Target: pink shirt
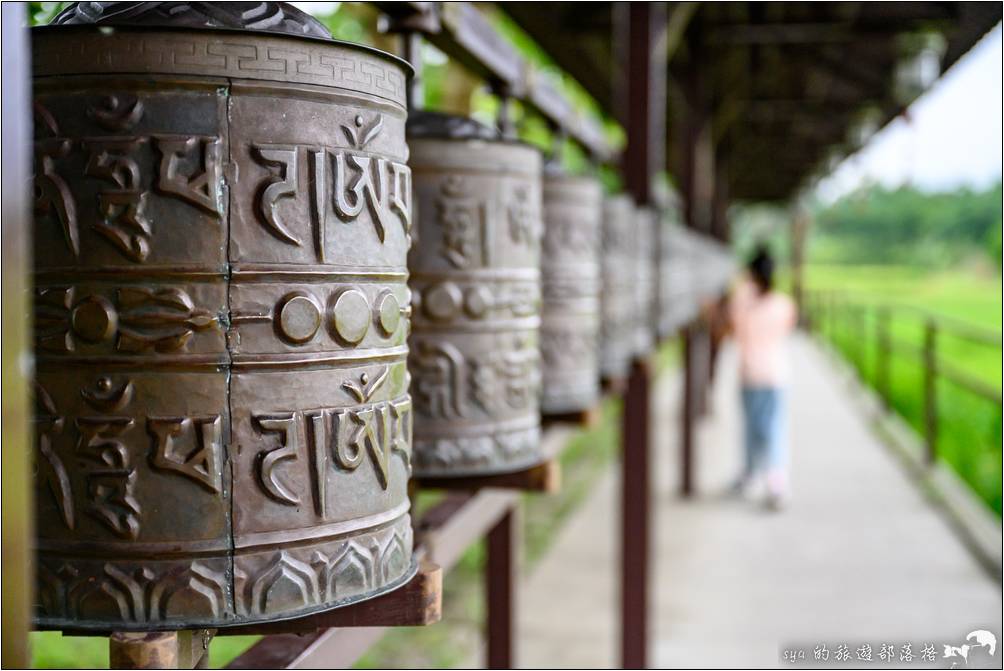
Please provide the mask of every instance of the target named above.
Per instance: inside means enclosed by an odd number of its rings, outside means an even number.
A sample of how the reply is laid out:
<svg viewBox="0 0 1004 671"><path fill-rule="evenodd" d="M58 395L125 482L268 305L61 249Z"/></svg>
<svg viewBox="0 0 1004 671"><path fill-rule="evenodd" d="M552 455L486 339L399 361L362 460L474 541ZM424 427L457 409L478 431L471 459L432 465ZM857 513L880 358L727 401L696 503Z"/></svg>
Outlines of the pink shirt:
<svg viewBox="0 0 1004 671"><path fill-rule="evenodd" d="M742 382L745 386L766 387L778 387L788 384L789 374L786 347L787 338L796 325L797 312L793 301L786 295L773 291L761 295L752 281L746 280L736 288L730 303L729 310L734 335L740 351L740 366Z"/></svg>

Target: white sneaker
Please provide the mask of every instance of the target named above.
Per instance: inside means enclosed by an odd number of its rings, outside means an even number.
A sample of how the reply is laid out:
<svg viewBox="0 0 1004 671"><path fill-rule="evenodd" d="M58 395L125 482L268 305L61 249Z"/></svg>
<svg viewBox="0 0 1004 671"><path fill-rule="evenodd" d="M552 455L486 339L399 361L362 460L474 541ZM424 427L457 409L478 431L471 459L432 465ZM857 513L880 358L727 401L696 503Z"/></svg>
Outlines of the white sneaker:
<svg viewBox="0 0 1004 671"><path fill-rule="evenodd" d="M789 497L785 493L769 492L764 499L764 504L767 509L773 512L779 512L783 510L787 507Z"/></svg>

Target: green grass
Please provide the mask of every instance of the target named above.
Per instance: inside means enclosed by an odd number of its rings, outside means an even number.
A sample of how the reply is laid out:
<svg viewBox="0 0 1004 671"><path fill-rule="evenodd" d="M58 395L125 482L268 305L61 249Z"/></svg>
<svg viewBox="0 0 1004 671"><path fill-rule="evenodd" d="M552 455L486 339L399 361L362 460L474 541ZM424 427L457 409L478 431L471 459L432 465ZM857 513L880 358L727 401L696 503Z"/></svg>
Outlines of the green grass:
<svg viewBox="0 0 1004 671"><path fill-rule="evenodd" d="M915 267L881 266L834 266L816 265L807 267L806 284L810 291L832 292L847 303L864 307L858 312L837 311L835 318L822 321L824 334L858 371L864 382L877 387L879 363L877 305L904 306L890 313L889 331L893 348L889 359L889 405L922 435L924 430L924 369L919 354L924 341L925 322L929 316L942 317L1000 333L1001 325L1001 277L963 271L930 273ZM936 384L937 410L937 456L947 462L999 516L1002 509L1001 406L941 377ZM971 375L999 391L1001 387L1002 354L1000 346L977 343L952 335L949 327L938 332L936 348L938 360Z"/></svg>

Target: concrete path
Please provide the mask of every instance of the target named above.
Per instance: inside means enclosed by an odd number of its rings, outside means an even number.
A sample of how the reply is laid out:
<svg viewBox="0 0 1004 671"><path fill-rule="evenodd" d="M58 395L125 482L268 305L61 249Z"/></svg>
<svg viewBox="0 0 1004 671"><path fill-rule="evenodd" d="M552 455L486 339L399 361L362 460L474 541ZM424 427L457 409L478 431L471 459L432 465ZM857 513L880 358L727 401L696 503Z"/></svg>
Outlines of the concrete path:
<svg viewBox="0 0 1004 671"><path fill-rule="evenodd" d="M738 469L740 420L734 351L724 350L709 417L700 427L697 478L700 496L684 503L676 494L676 423L678 405L675 380L663 380L657 389L656 435L656 504L653 547L651 663L659 667L772 667L783 663L783 650L803 650L805 657L786 667L836 667L838 645L846 645L851 656L846 665L916 668L963 666L961 658L942 659L944 644L960 645L971 630L990 629L999 641L992 661L981 647L970 652L969 667L1001 666L1001 588L979 566L857 413L833 368L808 340L797 339L792 352L796 380L790 397L793 501L783 513L768 513L753 503L731 500L722 495ZM554 547L523 585L519 610L518 660L521 667L595 668L617 666L618 481L613 468L592 497L562 530ZM925 664L919 657L927 644L936 646L937 662ZM896 661L879 660L883 644L895 645ZM859 660L857 650L870 643L873 662ZM905 643L910 643L913 662L899 661ZM829 659L815 661L814 650L825 644Z"/></svg>

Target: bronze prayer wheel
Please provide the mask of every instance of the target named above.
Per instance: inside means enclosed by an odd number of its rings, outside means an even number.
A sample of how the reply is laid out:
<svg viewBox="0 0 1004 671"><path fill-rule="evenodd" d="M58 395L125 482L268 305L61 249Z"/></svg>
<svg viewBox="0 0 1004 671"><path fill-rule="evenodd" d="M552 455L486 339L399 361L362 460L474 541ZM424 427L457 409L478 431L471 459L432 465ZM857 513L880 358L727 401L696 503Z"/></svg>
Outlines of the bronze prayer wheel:
<svg viewBox="0 0 1004 671"><path fill-rule="evenodd" d="M539 427L540 377L538 344L540 323L541 158L536 148L500 139L495 132L464 118L422 112L408 121L416 211L416 242L409 257L414 309L409 362L414 379L415 435L414 463L416 474L431 476L464 476L520 470L541 461Z"/></svg>
<svg viewBox="0 0 1004 671"><path fill-rule="evenodd" d="M601 302L600 368L603 377L610 379L622 378L627 376L633 353L634 333L634 226L634 206L629 196L622 194L605 198L603 203L601 273L602 279Z"/></svg>
<svg viewBox="0 0 1004 671"><path fill-rule="evenodd" d="M655 345L655 328L658 308L656 300L657 265L658 251L656 245L657 236L655 211L648 207L637 207L634 211L632 232L634 239L634 350L635 356L644 356L651 352Z"/></svg>
<svg viewBox="0 0 1004 671"><path fill-rule="evenodd" d="M677 202L674 198L663 214L659 226L660 239L659 244L660 255L659 264L659 335L664 338L670 336L689 320L688 311L689 293L692 280L685 245L686 232L679 222Z"/></svg>
<svg viewBox="0 0 1004 671"><path fill-rule="evenodd" d="M57 17L56 25L33 30L35 118L35 270L38 596L37 625L76 629L151 630L208 627L290 618L368 598L405 583L414 570L408 496L412 414L406 363L409 307L406 261L410 240L411 191L405 139L407 64L379 51L329 40L325 28L308 16L282 3L79 3Z"/></svg>
<svg viewBox="0 0 1004 671"><path fill-rule="evenodd" d="M602 187L596 179L584 176L571 176L546 170L543 185L543 203L544 223L542 269L542 292L543 300L540 342L542 370L541 411L546 414L570 413L589 409L597 402L600 392L599 381L600 276L599 257L600 227L602 215Z"/></svg>

